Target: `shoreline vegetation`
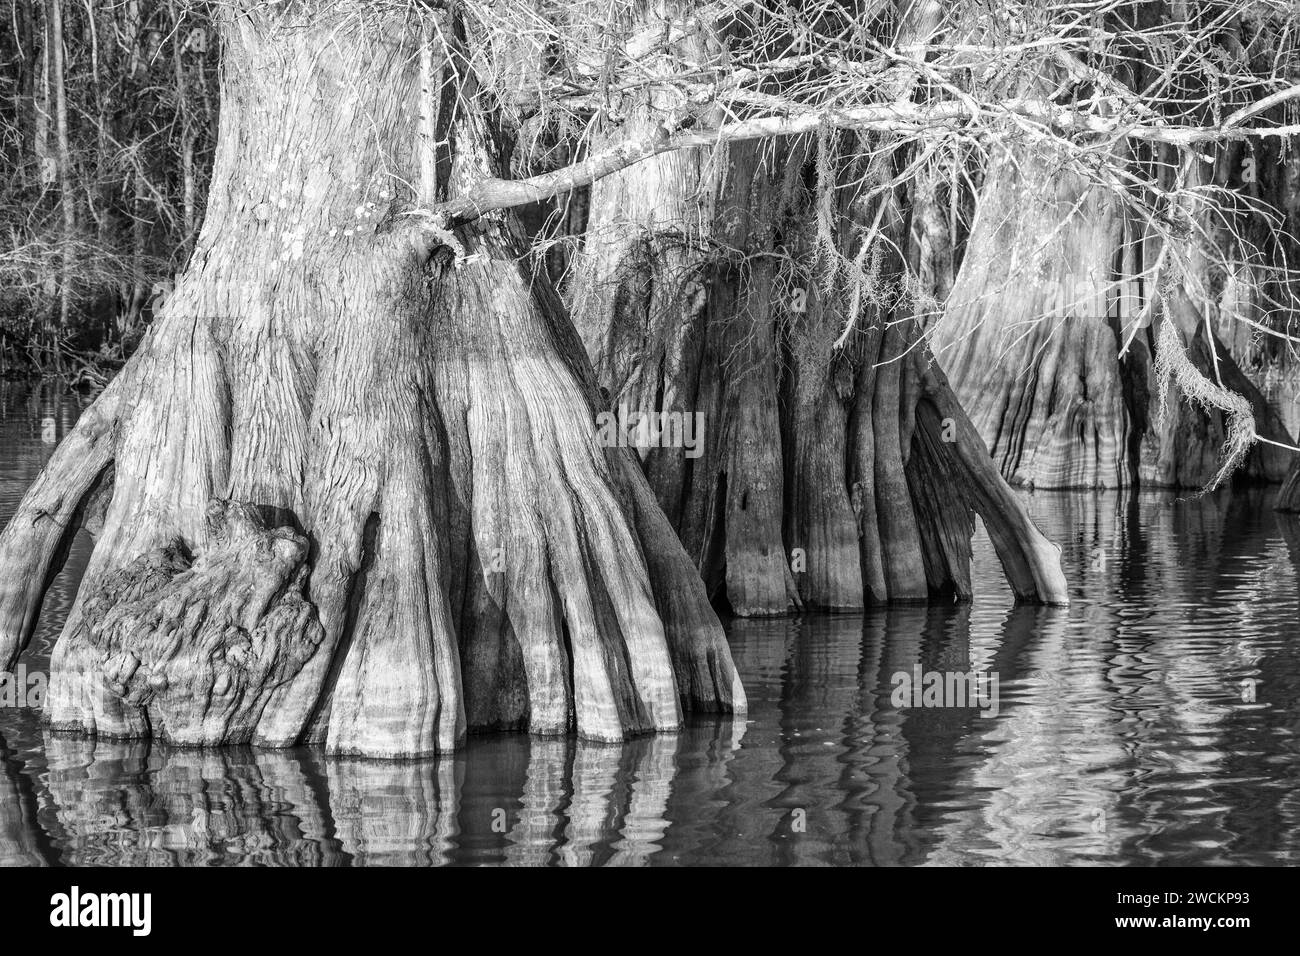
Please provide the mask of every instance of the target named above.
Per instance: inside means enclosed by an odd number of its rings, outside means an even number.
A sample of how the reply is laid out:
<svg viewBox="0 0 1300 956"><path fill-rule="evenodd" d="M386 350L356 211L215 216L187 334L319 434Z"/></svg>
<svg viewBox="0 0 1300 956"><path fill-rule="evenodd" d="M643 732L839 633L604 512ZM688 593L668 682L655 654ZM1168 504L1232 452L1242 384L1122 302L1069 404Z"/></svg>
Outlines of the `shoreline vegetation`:
<svg viewBox="0 0 1300 956"><path fill-rule="evenodd" d="M0 343L0 379L11 381L31 381L52 380L60 382L70 389L86 392L94 392L104 388L121 369L129 356L123 356L118 348L79 350L61 342L57 347L39 348L29 345L21 350L4 348L7 343Z"/></svg>

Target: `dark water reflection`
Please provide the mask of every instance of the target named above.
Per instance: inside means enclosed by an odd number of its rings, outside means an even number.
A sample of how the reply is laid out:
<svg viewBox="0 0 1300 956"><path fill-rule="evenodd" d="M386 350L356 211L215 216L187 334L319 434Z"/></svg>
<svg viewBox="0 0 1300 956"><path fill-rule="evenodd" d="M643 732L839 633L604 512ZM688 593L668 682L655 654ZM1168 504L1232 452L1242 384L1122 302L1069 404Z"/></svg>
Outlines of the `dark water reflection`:
<svg viewBox="0 0 1300 956"><path fill-rule="evenodd" d="M1076 602L1067 610L1013 608L987 540L979 540L975 564L979 598L972 606L884 609L864 615L732 624L729 635L752 705L747 721L693 720L682 733L612 746L514 736L475 737L462 753L438 761L385 762L331 759L314 750L196 752L140 743L96 742L49 733L33 711L0 707L0 864L299 865L412 864L602 865L745 864L973 865L1007 863L1295 863L1300 857L1300 652L1298 648L1300 525L1271 511L1268 492L1240 491L1181 501L1169 494L1037 494L1029 500L1039 522L1063 547ZM5 520L52 447L41 442L41 419L54 418L60 434L76 419L75 400L11 387L0 393L0 520ZM894 674L922 671L984 670L999 675L999 713L986 717L974 708L897 707L891 700ZM88 549L80 540L54 590L27 667L42 669Z"/></svg>

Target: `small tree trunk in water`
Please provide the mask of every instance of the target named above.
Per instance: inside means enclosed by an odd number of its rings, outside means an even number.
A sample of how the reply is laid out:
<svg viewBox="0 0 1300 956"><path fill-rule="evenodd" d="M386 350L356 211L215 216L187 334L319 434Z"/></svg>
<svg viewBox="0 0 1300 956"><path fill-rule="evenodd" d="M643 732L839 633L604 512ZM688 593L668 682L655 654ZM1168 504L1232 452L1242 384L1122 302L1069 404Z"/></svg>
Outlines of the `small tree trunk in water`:
<svg viewBox="0 0 1300 956"><path fill-rule="evenodd" d="M568 291L573 317L601 386L608 392L606 408L618 412L680 416L684 427L693 421L703 339L702 311L705 305L718 187L725 166L703 150L681 150L658 155L620 173L600 179L590 187L584 245L574 261ZM637 449L663 510L678 528L695 461L680 449L657 446ZM627 120L591 145L593 151L623 139L649 135L672 107L674 98L652 89L641 98L623 97ZM635 21L639 29L658 27L698 5L647 0ZM700 63L710 62L713 41L705 25L698 32L672 45L676 54Z"/></svg>
<svg viewBox="0 0 1300 956"><path fill-rule="evenodd" d="M861 608L864 603L864 583L875 585L880 581L864 582L864 565L859 544L859 528L845 470L851 442L849 424L855 398L853 363L835 345L844 320L832 296L825 295L817 283L811 282L795 291L803 311L792 309L787 316L785 335L790 358L784 405L784 452L790 476L786 487L784 534L795 553L804 555L797 578L803 598L811 606L835 610ZM882 599L885 591L871 586L871 594ZM871 565L879 564L879 554L871 553Z"/></svg>
<svg viewBox="0 0 1300 956"><path fill-rule="evenodd" d="M1292 444L1283 421L1252 381L1244 375L1215 331L1225 317L1221 314L1224 303L1214 292L1225 287L1230 278L1224 269L1239 261L1239 240L1224 223L1223 214L1193 204L1191 199L1185 214L1203 238L1184 252L1183 279L1158 299L1157 323L1169 323L1178 334L1169 338L1177 342L1198 374L1208 382L1237 394L1249 404L1256 432L1271 441L1255 444L1241 470L1242 477L1275 482L1283 480L1292 456L1275 442ZM1153 396L1163 408L1164 415L1148 413L1150 422L1143 435L1139 472L1142 483L1179 487L1201 487L1214 480L1222 467L1223 450L1234 440L1229 419L1222 410L1193 405L1193 400L1170 382L1164 395ZM1181 163L1185 185L1207 188L1226 185L1225 170L1232 160L1231 148L1218 148L1215 164L1206 165L1203 153L1181 155L1170 146L1163 150L1165 178L1170 181ZM1143 359L1152 353L1156 325L1138 353Z"/></svg>
<svg viewBox="0 0 1300 956"><path fill-rule="evenodd" d="M25 168L33 156L39 161L36 151L38 128L40 121L36 98L36 50L43 44L38 44L36 33L36 19L31 0L17 0L13 5L16 50L18 61L16 65L17 75L13 91L13 111L17 120L19 139L17 154L21 166Z"/></svg>
<svg viewBox="0 0 1300 956"><path fill-rule="evenodd" d="M181 254L182 262L193 241L196 216L194 153L195 132L192 127L189 105L191 101L184 60L184 48L187 38L180 13L174 0L169 5L169 11L172 21L172 55L176 98L179 105L183 238Z"/></svg>
<svg viewBox="0 0 1300 956"><path fill-rule="evenodd" d="M1264 248L1269 261L1276 266L1285 266L1300 257L1300 157L1283 142L1251 144L1249 155L1242 156L1242 171L1248 169L1258 184L1258 199L1277 212L1281 221L1276 225L1263 221L1263 217L1254 217L1257 231L1262 234L1256 244ZM1292 269L1280 268L1255 293L1255 298L1270 303L1280 303L1283 307L1266 318L1272 326L1286 333L1292 316L1300 306L1300 283L1294 281ZM1265 335L1253 343L1261 360L1270 371L1280 367L1285 373L1294 374L1290 343ZM1276 503L1277 509L1292 512L1300 511L1300 455L1283 451L1289 461L1285 478Z"/></svg>
<svg viewBox="0 0 1300 956"><path fill-rule="evenodd" d="M800 605L797 588L782 540L784 481L776 370L772 358L776 348L773 251L779 195L760 145L748 143L732 147L721 195L711 198L720 180L703 166L699 155L658 158L607 178L592 189L588 245L579 259L573 296L575 316L620 425L628 414L665 416L661 421L681 420L683 445L688 427L702 421L703 430L689 433L695 447L663 447L660 433L642 455L656 494L712 591L722 590L732 611L740 615L784 613ZM706 249L700 224L712 221L708 238L728 250L721 265Z"/></svg>
<svg viewBox="0 0 1300 956"><path fill-rule="evenodd" d="M222 7L223 71L221 126L208 209L191 262L135 357L61 448L0 537L0 557L45 580L87 494L112 461L111 503L78 597L54 652L47 714L54 727L113 736L161 735L191 743L326 744L332 752L407 757L455 747L468 729L515 727L608 740L679 726L682 708L744 712L744 694L702 586L626 451L597 445L592 373L558 300L520 265L512 217L504 214L458 231L459 256L443 252L427 270L427 240L400 226L422 169L421 30L400 11L343 1L323 13ZM453 143L438 191L458 196L476 176L498 175L492 138L469 99L445 111L440 141ZM25 645L45 587L27 586L0 605L0 665L9 664ZM208 665L198 651L210 646L226 663ZM60 531L48 530L38 510L58 516Z"/></svg>

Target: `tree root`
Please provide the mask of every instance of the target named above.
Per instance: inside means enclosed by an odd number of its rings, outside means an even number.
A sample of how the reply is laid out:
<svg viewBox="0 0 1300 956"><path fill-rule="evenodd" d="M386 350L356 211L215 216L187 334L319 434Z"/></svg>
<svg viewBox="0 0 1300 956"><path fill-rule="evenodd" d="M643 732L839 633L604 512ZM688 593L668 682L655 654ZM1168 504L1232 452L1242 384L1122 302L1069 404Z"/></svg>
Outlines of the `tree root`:
<svg viewBox="0 0 1300 956"><path fill-rule="evenodd" d="M922 406L930 411L923 424L932 434L942 431L945 419L955 425L955 440L942 443L959 467L955 489L981 517L1018 602L1064 605L1069 603L1069 586L1062 569L1060 547L1047 539L1031 519L1023 502L1003 480L977 431L965 413L942 372L925 352L915 358L926 399Z"/></svg>
<svg viewBox="0 0 1300 956"><path fill-rule="evenodd" d="M124 412L124 397L129 390L129 374L123 371L80 418L73 430L61 443L23 499L0 538L0 671L10 670L34 632L45 593L61 569L71 543L86 516L86 506L99 488L110 486L115 434Z"/></svg>
<svg viewBox="0 0 1300 956"><path fill-rule="evenodd" d="M565 733L572 719L583 738L614 741L636 733L677 728L681 718L664 631L649 588L644 556L623 507L612 492L613 475L603 450L596 445L592 415L581 387L547 331L552 317L541 312L513 255L489 242L483 248L492 257L444 277L438 313L443 318L437 392L448 433L452 471L451 521L473 577L451 590L465 595L458 613L466 705L470 727L499 728L527 726L532 733ZM466 316L481 316L480 325L466 330Z"/></svg>
<svg viewBox="0 0 1300 956"><path fill-rule="evenodd" d="M314 608L302 595L308 549L306 539L286 527L267 531L253 505L213 499L207 511L212 544L191 563L180 544L155 550L106 575L93 594L84 597L83 628L62 637L77 653L64 659L82 665L58 669L51 685L52 702L95 696L116 702L116 707L94 707L94 725L87 726L85 711L75 717L54 709L50 724L56 729L80 729L106 736L138 736L142 726L153 736L186 746L249 743L272 692L292 676L315 651L323 636Z"/></svg>

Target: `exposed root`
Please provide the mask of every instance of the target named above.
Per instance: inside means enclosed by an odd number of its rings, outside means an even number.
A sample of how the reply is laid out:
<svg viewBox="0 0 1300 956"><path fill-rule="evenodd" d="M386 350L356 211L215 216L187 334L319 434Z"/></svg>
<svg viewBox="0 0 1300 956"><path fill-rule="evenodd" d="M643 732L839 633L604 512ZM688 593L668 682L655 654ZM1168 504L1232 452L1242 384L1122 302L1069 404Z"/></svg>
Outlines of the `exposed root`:
<svg viewBox="0 0 1300 956"><path fill-rule="evenodd" d="M927 425L932 430L951 422L954 440L942 444L960 467L956 487L981 517L1001 562L1008 581L1019 602L1065 605L1069 603L1069 587L1061 566L1060 548L1047 539L1032 521L1023 502L1002 478L987 450L979 433L966 415L942 372L930 359L927 351L915 358L927 401L922 406L933 410Z"/></svg>
<svg viewBox="0 0 1300 956"><path fill-rule="evenodd" d="M687 712L745 714L748 703L722 627L710 604L704 583L681 545L631 454L618 455L619 481L631 500L637 532L643 545L651 586L660 618L663 623L682 709Z"/></svg>
<svg viewBox="0 0 1300 956"><path fill-rule="evenodd" d="M0 537L0 663L0 671L10 670L34 633L45 594L62 567L73 538L86 516L85 507L100 485L108 483L116 433L124 411L124 397L130 393L131 367L121 373L82 415L71 433L63 440L29 490Z"/></svg>
<svg viewBox="0 0 1300 956"><path fill-rule="evenodd" d="M352 638L333 689L327 740L330 752L382 757L405 757L452 750L463 741L466 725L461 686L461 668L448 597L443 515L434 511L434 482L444 478L446 468L429 452L442 446L419 426L436 414L412 395L399 397L406 427L398 433L387 472L373 559L356 585L361 591Z"/></svg>

